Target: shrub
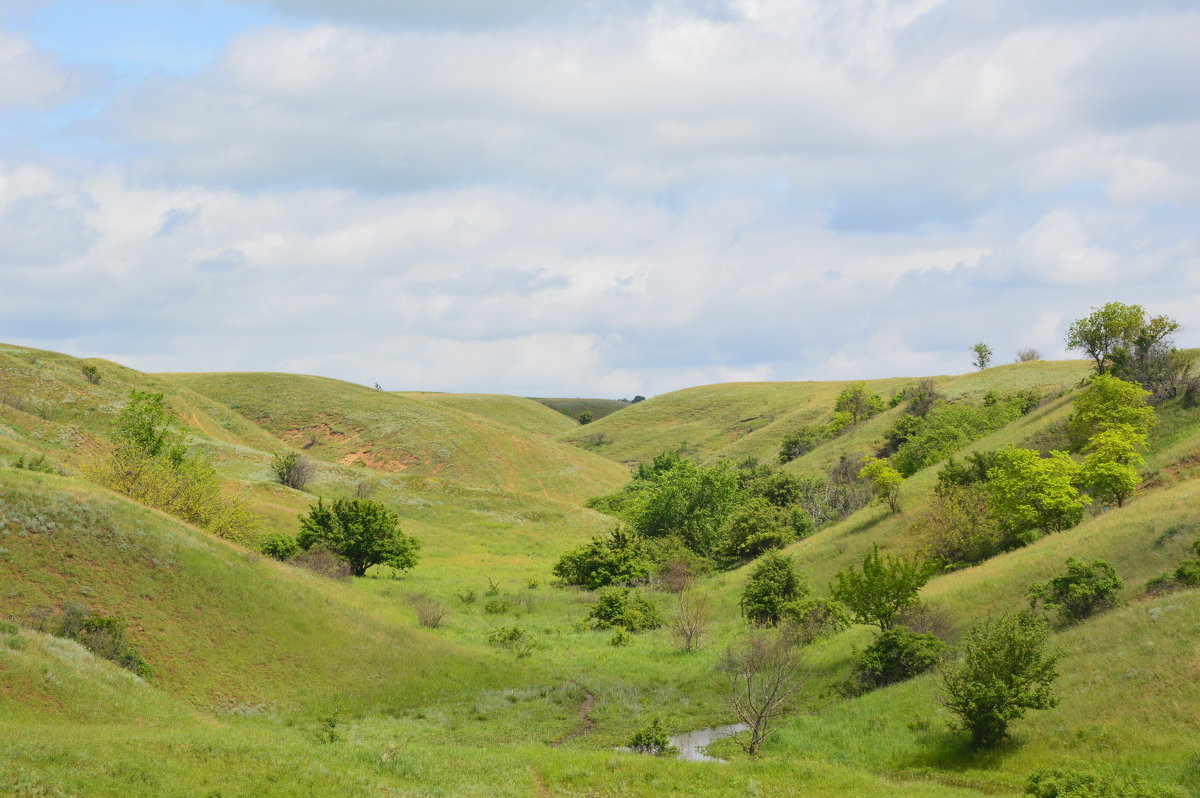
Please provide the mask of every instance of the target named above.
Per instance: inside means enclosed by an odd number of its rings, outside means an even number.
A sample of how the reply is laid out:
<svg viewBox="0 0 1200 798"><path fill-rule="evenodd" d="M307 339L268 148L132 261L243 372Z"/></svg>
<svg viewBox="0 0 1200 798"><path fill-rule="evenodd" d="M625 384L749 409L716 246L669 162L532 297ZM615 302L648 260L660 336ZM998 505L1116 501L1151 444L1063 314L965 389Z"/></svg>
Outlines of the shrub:
<svg viewBox="0 0 1200 798"><path fill-rule="evenodd" d="M464 604L473 604L477 599L477 594L475 590L471 589L467 589L463 591L456 593L456 597Z"/></svg>
<svg viewBox="0 0 1200 798"><path fill-rule="evenodd" d="M599 628L625 629L631 633L661 627L662 619L657 609L639 592L625 588L607 589L599 595L598 601L592 607L588 617Z"/></svg>
<svg viewBox="0 0 1200 798"><path fill-rule="evenodd" d="M802 456L818 446L823 441L823 432L820 427L810 426L805 426L785 435L782 441L778 457L781 464L789 462Z"/></svg>
<svg viewBox="0 0 1200 798"><path fill-rule="evenodd" d="M647 582L654 566L645 541L640 535L622 527L615 527L607 538L595 537L591 542L566 552L554 565L552 572L566 584L595 589L612 585L623 585L627 586Z"/></svg>
<svg viewBox="0 0 1200 798"><path fill-rule="evenodd" d="M764 497L756 496L745 502L731 513L722 530L724 539L723 559L730 563L746 562L768 551L782 548L796 538L786 510L773 504Z"/></svg>
<svg viewBox="0 0 1200 798"><path fill-rule="evenodd" d="M658 756L671 755L676 750L666 732L662 727L659 718L655 717L650 724L639 729L630 739L627 747L636 752Z"/></svg>
<svg viewBox="0 0 1200 798"><path fill-rule="evenodd" d="M300 552L300 548L294 537L281 533L273 533L261 539L258 545L258 550L265 555L283 561L290 559Z"/></svg>
<svg viewBox="0 0 1200 798"><path fill-rule="evenodd" d="M1035 348L1024 348L1018 350L1016 354L1015 362L1021 363L1025 362L1040 361L1042 357L1041 353Z"/></svg>
<svg viewBox="0 0 1200 798"><path fill-rule="evenodd" d="M873 643L862 652L853 668L852 683L858 690L869 690L909 679L932 668L944 652L945 644L933 634L918 633L902 628L894 628L880 634Z"/></svg>
<svg viewBox="0 0 1200 798"><path fill-rule="evenodd" d="M336 499L327 507L320 498L317 504L310 507L308 514L300 517L301 530L297 538L298 546L306 551L316 545L322 545L345 560L353 576L363 576L369 566L383 564L399 570L411 569L416 562L420 542L400 531L398 515L381 504L368 499Z"/></svg>
<svg viewBox="0 0 1200 798"><path fill-rule="evenodd" d="M520 658L527 657L532 651L532 641L528 633L521 626L500 626L488 635L488 644L512 652Z"/></svg>
<svg viewBox="0 0 1200 798"><path fill-rule="evenodd" d="M932 575L927 565L913 560L881 554L877 543L863 561L861 573L853 567L837 574L830 588L833 598L843 603L853 614L857 623L877 624L882 632L892 627L898 614L904 609L917 603L918 593Z"/></svg>
<svg viewBox="0 0 1200 798"><path fill-rule="evenodd" d="M100 383L101 379L101 375L98 367L93 364L83 364L81 367L81 372L86 381L94 385Z"/></svg>
<svg viewBox="0 0 1200 798"><path fill-rule="evenodd" d="M746 582L740 603L742 614L754 624L774 626L780 622L785 605L804 598L808 592L808 587L798 572L792 557L776 553L771 553L764 556L753 569Z"/></svg>
<svg viewBox="0 0 1200 798"><path fill-rule="evenodd" d="M289 451L275 454L272 461L271 470L275 479L278 483L297 490L304 490L315 474L315 466L308 458L298 452Z"/></svg>
<svg viewBox="0 0 1200 798"><path fill-rule="evenodd" d="M409 596L409 601L414 607L418 622L423 628L436 629L441 628L445 623L449 614L448 607L437 599L423 593L414 593Z"/></svg>
<svg viewBox="0 0 1200 798"><path fill-rule="evenodd" d="M302 550L289 559L288 563L305 569L324 577L340 581L349 579L352 575L349 564L342 558L323 546L314 546L307 550Z"/></svg>
<svg viewBox="0 0 1200 798"><path fill-rule="evenodd" d="M618 628L609 640L609 645L615 647L620 647L628 645L632 643L634 638L632 634L623 628Z"/></svg>
<svg viewBox="0 0 1200 798"><path fill-rule="evenodd" d="M126 639L124 623L117 618L99 615L79 604L68 603L64 607L52 634L76 641L96 655L109 660L145 679L152 677L152 671L135 646Z"/></svg>
<svg viewBox="0 0 1200 798"><path fill-rule="evenodd" d="M839 394L835 401L835 413L849 413L851 424L856 424L881 412L885 409L885 405L881 397L868 389L865 382L852 383Z"/></svg>
<svg viewBox="0 0 1200 798"><path fill-rule="evenodd" d="M886 458L881 459L870 456L866 456L861 460L862 466L858 476L870 480L875 496L878 501L887 503L892 513L898 513L900 509L900 491L904 478L901 473L891 466Z"/></svg>
<svg viewBox="0 0 1200 798"><path fill-rule="evenodd" d="M1006 546L1006 537L990 513L986 490L977 483L964 488L952 483L936 493L923 511L913 520L908 529L908 537L914 550L919 556L944 568L956 568L979 563L1001 552Z"/></svg>
<svg viewBox="0 0 1200 798"><path fill-rule="evenodd" d="M506 614L512 612L513 607L512 603L506 599L494 597L489 599L484 603L483 608L486 613L493 614Z"/></svg>
<svg viewBox="0 0 1200 798"><path fill-rule="evenodd" d="M1110 564L1099 560L1088 563L1076 558L1068 558L1066 562L1066 572L1043 583L1030 586L1029 593L1031 603L1035 605L1039 602L1058 609L1066 622L1080 621L1116 605L1118 601L1117 594L1125 585Z"/></svg>
<svg viewBox="0 0 1200 798"><path fill-rule="evenodd" d="M1178 584L1189 587L1200 586L1200 559L1182 561L1177 567L1174 573L1175 580Z"/></svg>
<svg viewBox="0 0 1200 798"><path fill-rule="evenodd" d="M791 602L784 605L782 611L783 620L787 623L789 632L802 644L808 644L822 637L829 636L848 628L852 622L852 618L846 607L840 602L832 599L818 597Z"/></svg>
<svg viewBox="0 0 1200 798"><path fill-rule="evenodd" d="M1166 787L1149 783L1139 777L1066 768L1046 768L1033 772L1027 782L1023 794L1041 798L1176 798L1180 793Z"/></svg>
<svg viewBox="0 0 1200 798"><path fill-rule="evenodd" d="M63 470L50 461L43 455L32 455L27 457L24 455L19 455L12 463L13 468L37 472L60 475L64 474Z"/></svg>
<svg viewBox="0 0 1200 798"><path fill-rule="evenodd" d="M1058 652L1047 651L1048 625L1044 619L1030 611L988 617L968 630L958 647L940 662L942 687L940 699L944 706L958 716L957 726L970 734L974 747L994 747L1007 737L1009 724L1022 717L1030 709L1049 709L1058 703L1051 686L1057 675Z"/></svg>

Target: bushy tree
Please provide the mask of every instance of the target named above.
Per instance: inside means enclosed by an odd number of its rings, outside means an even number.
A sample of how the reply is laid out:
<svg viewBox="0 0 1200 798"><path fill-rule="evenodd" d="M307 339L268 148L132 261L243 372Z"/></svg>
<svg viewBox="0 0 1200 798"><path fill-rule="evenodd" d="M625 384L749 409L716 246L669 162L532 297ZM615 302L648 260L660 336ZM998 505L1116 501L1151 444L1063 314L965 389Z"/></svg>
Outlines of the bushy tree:
<svg viewBox="0 0 1200 798"><path fill-rule="evenodd" d="M1007 737L1010 723L1024 716L1029 709L1048 709L1058 704L1052 688L1060 653L1047 650L1048 623L1032 611L990 616L968 630L957 647L940 662L941 703L958 717L958 727L971 734L972 745L982 748L994 747Z"/></svg>
<svg viewBox="0 0 1200 798"><path fill-rule="evenodd" d="M1086 447L1080 473L1080 481L1084 489L1095 498L1106 503L1115 503L1119 508L1132 495L1140 481L1138 468L1146 464L1139 451L1146 446L1146 438L1129 425L1120 424L1093 435Z"/></svg>
<svg viewBox="0 0 1200 798"><path fill-rule="evenodd" d="M1069 528L1080 523L1087 501L1076 488L1080 467L1066 452L1054 451L1045 459L1036 451L1011 447L997 451L997 462L988 473L989 505L1017 542L1029 542L1032 532L1039 530L1047 534Z"/></svg>
<svg viewBox="0 0 1200 798"><path fill-rule="evenodd" d="M398 515L380 503L367 499L339 499L326 505L321 498L300 519L301 528L296 542L305 551L317 546L323 547L345 560L354 576L363 576L368 568L377 564L384 564L401 571L415 566L420 545L418 540L403 533L400 528Z"/></svg>
<svg viewBox="0 0 1200 798"><path fill-rule="evenodd" d="M553 574L562 579L564 583L593 589L614 585L630 586L648 581L655 564L645 540L635 532L621 527L616 527L605 537L596 537L590 542L564 553L553 567Z"/></svg>
<svg viewBox="0 0 1200 798"><path fill-rule="evenodd" d="M893 628L882 633L860 655L856 661L851 679L854 686L860 690L870 690L909 679L932 668L944 652L945 644L933 634L916 632L903 628Z"/></svg>
<svg viewBox="0 0 1200 798"><path fill-rule="evenodd" d="M717 555L721 540L721 529L741 498L737 477L732 468L723 462L711 467L700 467L686 460L680 460L670 468L657 474L627 511L625 517L636 531L649 538L677 535L686 542L690 549L706 557Z"/></svg>
<svg viewBox="0 0 1200 798"><path fill-rule="evenodd" d="M1003 551L1007 546L1005 535L989 510L987 490L979 483L962 486L948 482L945 487L940 486L931 501L909 526L908 535L916 552L922 557L945 568L951 568L977 564Z"/></svg>
<svg viewBox="0 0 1200 798"><path fill-rule="evenodd" d="M1156 422L1155 410L1148 405L1149 392L1134 383L1125 381L1110 375L1099 375L1090 378L1088 388L1075 399L1072 413L1068 421L1067 428L1076 449L1081 448L1094 436L1106 430L1119 426L1126 426L1144 439Z"/></svg>
<svg viewBox="0 0 1200 798"><path fill-rule="evenodd" d="M1058 609L1066 622L1075 622L1083 620L1099 612L1117 606L1119 592L1125 585L1110 563L1099 560L1088 562L1073 557L1067 559L1065 572L1044 583L1035 584L1028 590L1032 604L1040 603Z"/></svg>
<svg viewBox="0 0 1200 798"><path fill-rule="evenodd" d="M1035 348L1024 348L1017 351L1015 361L1019 363L1038 361L1042 359L1041 353Z"/></svg>
<svg viewBox="0 0 1200 798"><path fill-rule="evenodd" d="M858 623L878 625L882 632L892 628L898 615L905 609L916 604L918 593L931 576L931 570L923 563L905 558L882 554L877 544L864 559L861 572L853 566L837 574L829 587L832 597L846 606Z"/></svg>
<svg viewBox="0 0 1200 798"><path fill-rule="evenodd" d="M989 345L983 342L975 343L971 348L974 357L972 364L975 368L982 370L988 368L993 356L993 350Z"/></svg>
<svg viewBox="0 0 1200 798"><path fill-rule="evenodd" d="M947 457L972 442L1018 419L1026 406L1026 396L1011 395L993 397L993 401L987 401L982 405L958 403L940 405L928 414L921 426L904 440L890 459L892 465L904 476L908 476Z"/></svg>
<svg viewBox="0 0 1200 798"><path fill-rule="evenodd" d="M723 528L723 558L730 563L746 562L768 551L781 548L796 539L796 534L790 523L789 513L760 496L753 496L731 513Z"/></svg>
<svg viewBox="0 0 1200 798"><path fill-rule="evenodd" d="M779 458L781 464L789 462L802 456L818 446L822 442L824 435L821 427L805 426L785 435L781 443Z"/></svg>
<svg viewBox="0 0 1200 798"><path fill-rule="evenodd" d="M1094 361L1097 374L1104 375L1108 368L1112 354L1119 349L1125 348L1145 324L1145 310L1139 305L1128 305L1118 302L1110 302L1099 308L1093 308L1093 313L1072 323L1067 331L1066 348L1083 351Z"/></svg>
<svg viewBox="0 0 1200 798"><path fill-rule="evenodd" d="M780 621L785 605L803 598L808 594L808 587L799 573L791 556L773 552L762 557L751 572L744 588L740 604L743 615L755 624L775 626Z"/></svg>
<svg viewBox="0 0 1200 798"><path fill-rule="evenodd" d="M677 751L670 741L670 737L663 728L659 719L655 717L649 725L640 729L631 737L627 747L636 752L658 756L673 755Z"/></svg>
<svg viewBox="0 0 1200 798"><path fill-rule="evenodd" d="M904 478L899 471L892 467L886 458L882 459L871 456L866 456L861 460L862 466L858 477L868 479L871 483L876 499L887 504L892 513L898 513L900 509L900 491Z"/></svg>
<svg viewBox="0 0 1200 798"><path fill-rule="evenodd" d="M313 477L315 470L314 464L306 457L298 452L292 451L275 453L272 461L271 470L277 483L298 490L304 490Z"/></svg>
<svg viewBox="0 0 1200 798"><path fill-rule="evenodd" d="M852 384L839 393L835 401L835 411L841 413L847 413L852 424L856 424L881 412L887 407L879 395L869 390L865 382L860 381Z"/></svg>
<svg viewBox="0 0 1200 798"><path fill-rule="evenodd" d="M629 632L637 632L660 627L662 623L662 618L656 607L638 591L625 588L609 588L601 592L596 603L592 605L588 618L601 628L623 629Z"/></svg>
<svg viewBox="0 0 1200 798"><path fill-rule="evenodd" d="M853 619L848 609L840 602L829 598L813 597L787 603L782 607L782 617L792 635L802 644L808 644L820 638L835 634L851 626Z"/></svg>
<svg viewBox="0 0 1200 798"><path fill-rule="evenodd" d="M182 462L187 452L181 435L176 429L177 417L173 409L167 405L163 394L131 390L128 401L114 421L113 438L119 447L150 457L164 456L175 463Z"/></svg>

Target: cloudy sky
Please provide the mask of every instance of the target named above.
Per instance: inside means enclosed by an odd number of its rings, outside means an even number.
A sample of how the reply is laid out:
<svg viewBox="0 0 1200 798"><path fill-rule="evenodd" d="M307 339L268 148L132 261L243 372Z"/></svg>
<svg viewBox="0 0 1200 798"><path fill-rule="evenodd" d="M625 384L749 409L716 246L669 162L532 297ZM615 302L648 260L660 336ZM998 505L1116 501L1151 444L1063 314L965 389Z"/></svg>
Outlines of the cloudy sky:
<svg viewBox="0 0 1200 798"><path fill-rule="evenodd" d="M495 0L0 0L0 341L114 359L143 370L279 370L322 374L387 388L622 397L728 380L875 377L969 371L971 343L987 341L1005 363L1023 346L1060 358L1065 325L1107 300L1135 302L1183 322L1180 345L1200 346L1200 6L1189 0Z"/></svg>

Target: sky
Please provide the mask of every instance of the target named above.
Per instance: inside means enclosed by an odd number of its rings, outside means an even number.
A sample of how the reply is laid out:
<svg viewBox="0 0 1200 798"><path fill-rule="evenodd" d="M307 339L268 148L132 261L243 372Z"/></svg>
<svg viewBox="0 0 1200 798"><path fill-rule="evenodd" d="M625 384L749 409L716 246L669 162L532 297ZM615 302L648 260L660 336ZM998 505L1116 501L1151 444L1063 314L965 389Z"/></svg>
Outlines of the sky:
<svg viewBox="0 0 1200 798"><path fill-rule="evenodd" d="M1112 300L1138 304L1181 321L1180 346L1200 346L1200 8L1193 0L604 0L0 0L0 341L114 360L145 371L282 371L318 374L390 389L623 398L733 380L849 379L969 372L973 343L986 342L1003 364L1028 346L1060 359L1069 322Z"/></svg>

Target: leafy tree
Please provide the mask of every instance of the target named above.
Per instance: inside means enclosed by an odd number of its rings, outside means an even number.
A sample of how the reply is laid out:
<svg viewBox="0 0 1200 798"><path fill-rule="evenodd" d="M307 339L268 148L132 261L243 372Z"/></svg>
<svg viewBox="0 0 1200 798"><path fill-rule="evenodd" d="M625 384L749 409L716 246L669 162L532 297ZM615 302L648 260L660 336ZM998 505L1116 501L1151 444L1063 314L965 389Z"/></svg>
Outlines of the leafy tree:
<svg viewBox="0 0 1200 798"><path fill-rule="evenodd" d="M309 509L308 514L300 516L301 529L297 537L297 545L306 552L317 545L326 548L347 562L353 576L363 576L370 565L385 564L401 571L415 566L420 545L418 540L403 533L400 528L398 515L378 502L367 499L338 499L326 506L321 499Z"/></svg>
<svg viewBox="0 0 1200 798"><path fill-rule="evenodd" d="M953 457L949 458L944 466L938 473L938 481L934 492L941 493L954 488L981 484L987 481L989 470L997 464L997 454L995 450L970 452L965 458L963 462L956 461Z"/></svg>
<svg viewBox="0 0 1200 798"><path fill-rule="evenodd" d="M596 537L590 542L564 553L553 567L553 574L569 585L578 585L592 590L611 585L632 585L648 581L655 564L645 540L634 532L621 527L615 527L606 538Z"/></svg>
<svg viewBox="0 0 1200 798"><path fill-rule="evenodd" d="M909 440L920 434L926 426L925 418L907 414L903 414L896 419L892 426L884 434L885 444L884 448L886 453L890 454L894 453Z"/></svg>
<svg viewBox="0 0 1200 798"><path fill-rule="evenodd" d="M1074 557L1066 559L1066 572L1045 582L1033 585L1029 590L1029 596L1032 604L1041 603L1058 609L1067 622L1081 621L1099 612L1116 606L1119 592L1124 586L1124 582L1109 563L1098 560L1089 563Z"/></svg>
<svg viewBox="0 0 1200 798"><path fill-rule="evenodd" d="M186 451L181 435L176 430L177 418L175 412L167 405L163 394L132 390L127 403L115 419L113 437L118 446L149 457L165 456L178 465L184 459Z"/></svg>
<svg viewBox="0 0 1200 798"><path fill-rule="evenodd" d="M997 463L988 473L989 504L995 514L1019 542L1029 542L1031 533L1037 529L1047 534L1069 528L1080 523L1087 501L1075 486L1081 468L1066 452L1054 451L1045 459L1036 451L1011 447L997 451Z"/></svg>
<svg viewBox="0 0 1200 798"><path fill-rule="evenodd" d="M804 598L808 592L808 587L798 572L792 557L777 553L769 553L763 557L754 568L747 580L740 603L743 615L755 624L762 626L778 624L786 605Z"/></svg>
<svg viewBox="0 0 1200 798"><path fill-rule="evenodd" d="M633 633L660 627L663 621L656 607L645 598L640 592L626 588L610 588L601 592L596 603L592 607L588 617L600 628L622 629Z"/></svg>
<svg viewBox="0 0 1200 798"><path fill-rule="evenodd" d="M906 402L905 412L913 417L924 418L942 398L936 388L936 382L931 378L925 378L903 390L903 397Z"/></svg>
<svg viewBox="0 0 1200 798"><path fill-rule="evenodd" d="M881 412L885 409L885 403L879 395L869 390L864 382L859 381L852 384L839 393L835 401L835 411L841 413L848 413L851 424L856 424Z"/></svg>
<svg viewBox="0 0 1200 798"><path fill-rule="evenodd" d="M870 690L909 679L932 668L944 652L945 644L933 634L916 632L903 628L894 628L881 633L872 644L862 652L855 664L851 681L859 690Z"/></svg>
<svg viewBox="0 0 1200 798"><path fill-rule="evenodd" d="M795 539L796 535L790 523L789 514L783 509L774 505L761 496L753 496L731 513L723 528L724 545L723 556L730 563L746 562L770 550L782 548Z"/></svg>
<svg viewBox="0 0 1200 798"><path fill-rule="evenodd" d="M1058 652L1047 651L1048 623L1032 611L987 617L967 631L958 647L940 662L941 703L958 717L958 727L971 734L972 745L981 748L994 747L1007 737L1010 723L1024 716L1028 709L1050 709L1058 703L1051 686L1057 675Z"/></svg>
<svg viewBox="0 0 1200 798"><path fill-rule="evenodd" d="M675 747L671 744L669 736L663 728L659 719L655 717L649 725L638 730L631 738L627 747L636 752L658 756L666 756L675 753Z"/></svg>
<svg viewBox="0 0 1200 798"><path fill-rule="evenodd" d="M801 662L801 649L793 637L785 633L773 633L759 630L753 632L740 644L731 645L718 665L718 689L720 696L736 717L749 728L749 737L739 743L750 757L756 757L772 731L771 722L795 711L794 699L809 677Z"/></svg>
<svg viewBox="0 0 1200 798"><path fill-rule="evenodd" d="M595 414L591 411L587 411L585 410L580 413L578 417L578 421L580 425L585 425L589 423L593 420Z"/></svg>
<svg viewBox="0 0 1200 798"><path fill-rule="evenodd" d="M1156 422L1155 410L1147 403L1150 393L1138 385L1110 375L1098 375L1090 378L1088 389L1075 399L1073 411L1068 421L1067 428L1075 448L1082 448L1094 435L1118 425L1126 425L1144 438Z"/></svg>
<svg viewBox="0 0 1200 798"><path fill-rule="evenodd" d="M821 427L805 426L787 434L781 443L779 458L781 464L789 462L802 456L813 449L821 443L824 437Z"/></svg>
<svg viewBox="0 0 1200 798"><path fill-rule="evenodd" d="M852 624L853 620L847 608L837 600L821 597L814 597L786 603L782 608L783 618L787 624L789 633L802 644L808 644L822 637L829 636L848 628Z"/></svg>
<svg viewBox="0 0 1200 798"><path fill-rule="evenodd" d="M101 374L97 366L93 364L83 364L81 367L81 372L86 380L92 384L99 384L101 380Z"/></svg>
<svg viewBox="0 0 1200 798"><path fill-rule="evenodd" d="M878 625L881 631L885 632L892 628L898 615L905 609L916 604L918 594L932 574L926 565L913 560L882 554L877 543L863 561L861 573L853 567L838 573L830 587L831 596L845 605L851 612L858 623Z"/></svg>
<svg viewBox="0 0 1200 798"><path fill-rule="evenodd" d="M862 461L863 466L859 473L859 477L870 480L877 500L887 503L892 513L898 513L900 509L900 489L904 479L900 472L891 466L886 458L881 459L870 456L865 456Z"/></svg>
<svg viewBox="0 0 1200 798"><path fill-rule="evenodd" d="M741 498L736 473L724 462L711 467L702 467L681 459L677 464L657 476L640 494L639 499L631 504L624 516L636 531L648 538L657 538L676 535L683 539L689 548L702 556L711 557L718 553L722 528Z"/></svg>
<svg viewBox="0 0 1200 798"><path fill-rule="evenodd" d="M1138 470L1145 462L1138 450L1145 447L1146 438L1130 425L1118 424L1094 435L1088 442L1080 473L1080 481L1084 489L1097 499L1107 503L1115 503L1119 508L1132 495L1140 481Z"/></svg>
<svg viewBox="0 0 1200 798"><path fill-rule="evenodd" d="M992 348L984 342L980 342L973 345L971 349L975 356L971 364L976 368L982 370L988 368L994 354Z"/></svg>
<svg viewBox="0 0 1200 798"><path fill-rule="evenodd" d="M1110 359L1114 351L1125 347L1145 324L1145 310L1139 305L1128 305L1118 302L1110 302L1099 308L1093 308L1093 313L1072 323L1066 337L1066 348L1083 351L1093 359L1098 375L1104 375L1110 363Z"/></svg>
<svg viewBox="0 0 1200 798"><path fill-rule="evenodd" d="M949 484L939 488L928 505L913 521L908 529L908 535L916 551L920 556L945 568L952 568L977 564L1003 551L1006 546L1005 535L989 511L987 491L980 483L964 486Z"/></svg>
<svg viewBox="0 0 1200 798"><path fill-rule="evenodd" d="M976 440L1007 425L1021 416L1026 405L1026 397L1014 395L997 398L980 406L961 403L941 405L929 413L920 428L906 438L890 459L893 466L904 476L908 476L943 459Z"/></svg>

